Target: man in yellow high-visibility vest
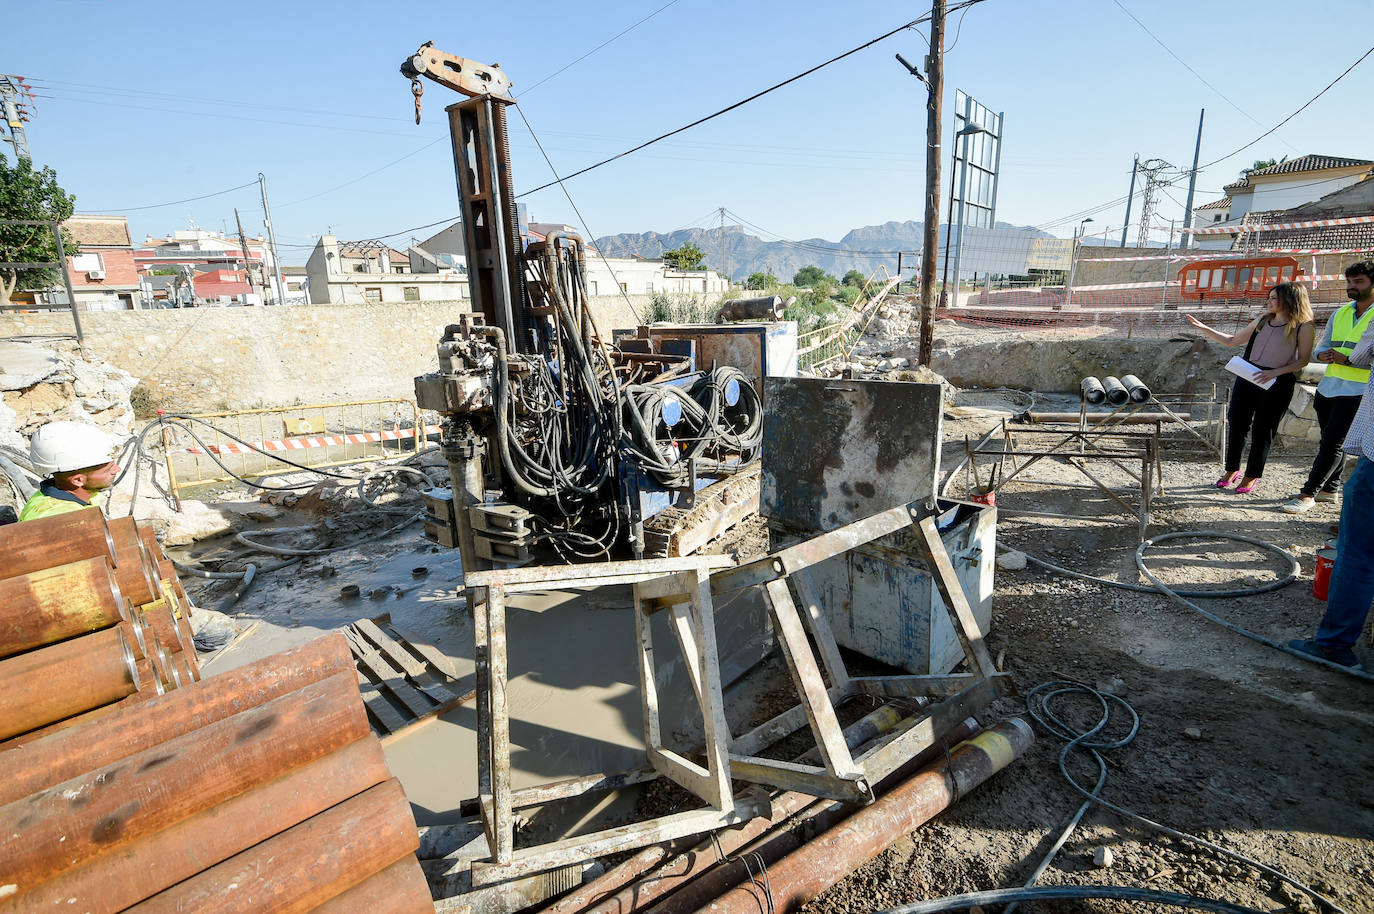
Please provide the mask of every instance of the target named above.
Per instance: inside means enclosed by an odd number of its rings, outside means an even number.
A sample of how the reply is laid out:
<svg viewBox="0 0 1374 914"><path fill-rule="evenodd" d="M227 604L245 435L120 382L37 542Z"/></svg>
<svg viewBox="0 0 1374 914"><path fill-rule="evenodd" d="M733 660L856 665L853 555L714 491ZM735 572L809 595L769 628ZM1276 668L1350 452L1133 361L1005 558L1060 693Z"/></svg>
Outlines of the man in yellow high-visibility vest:
<svg viewBox="0 0 1374 914"><path fill-rule="evenodd" d="M19 516L19 522L93 507L99 508L101 491L113 485L121 470L114 457L113 442L109 436L93 426L78 422L56 421L40 427L30 439L30 460L36 470L45 474L37 492L28 499Z"/></svg>
<svg viewBox="0 0 1374 914"><path fill-rule="evenodd" d="M1340 449L1358 409L1370 376L1370 368L1351 365L1350 356L1374 319L1374 261L1362 261L1346 267L1347 294L1351 300L1335 312L1327 323L1323 336L1313 351L1315 359L1328 365L1313 402L1321 431L1318 449L1307 480L1298 495L1283 505L1281 510L1291 514L1304 513L1318 502L1335 502L1340 488L1344 457Z"/></svg>

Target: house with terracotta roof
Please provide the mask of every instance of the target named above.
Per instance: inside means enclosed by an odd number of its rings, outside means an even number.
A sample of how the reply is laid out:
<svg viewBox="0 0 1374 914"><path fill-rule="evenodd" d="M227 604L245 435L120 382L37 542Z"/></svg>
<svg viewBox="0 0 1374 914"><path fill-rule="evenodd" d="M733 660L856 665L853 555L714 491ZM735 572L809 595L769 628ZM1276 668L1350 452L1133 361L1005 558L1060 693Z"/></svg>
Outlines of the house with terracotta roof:
<svg viewBox="0 0 1374 914"><path fill-rule="evenodd" d="M68 256L68 265L74 297L79 310L130 310L139 307L142 301L139 275L134 258L134 249L126 217L115 215L74 215L63 224L80 248L80 253ZM65 289L48 293L49 300L66 302Z"/></svg>
<svg viewBox="0 0 1374 914"><path fill-rule="evenodd" d="M1365 181L1374 174L1374 160L1310 154L1250 172L1225 187L1226 198L1196 208L1192 228L1235 226L1236 232L1198 235L1196 248L1228 251L1236 243L1246 222L1262 222L1267 215L1288 210ZM1227 218L1220 220L1214 219L1224 202Z"/></svg>

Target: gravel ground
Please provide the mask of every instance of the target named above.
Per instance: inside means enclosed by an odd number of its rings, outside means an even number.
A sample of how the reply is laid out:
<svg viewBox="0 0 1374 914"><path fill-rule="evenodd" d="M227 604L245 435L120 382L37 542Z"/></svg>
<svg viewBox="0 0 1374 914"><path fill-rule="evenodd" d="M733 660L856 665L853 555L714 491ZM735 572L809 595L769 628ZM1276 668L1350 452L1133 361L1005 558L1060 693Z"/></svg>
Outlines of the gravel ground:
<svg viewBox="0 0 1374 914"><path fill-rule="evenodd" d="M1165 598L1057 576L1031 565L1023 570L998 570L990 648L1004 660L1022 694L1043 681L1067 678L1115 690L1135 707L1142 724L1131 745L1108 752L1109 774L1103 797L1178 830L1195 834L1269 865L1329 896L1350 912L1374 912L1374 785L1368 773L1374 738L1374 687L1305 663L1228 631ZM921 899L1023 884L1081 801L1058 771L1061 742L1037 727L1037 741L1025 756L926 827L907 837L804 908L810 914L874 911ZM1298 555L1303 577L1286 588L1249 598L1203 600L1215 614L1280 642L1312 633L1324 607L1310 592L1314 552L1330 535L1339 510L1324 505L1297 519L1276 510L1303 481L1310 457L1275 451L1258 496L1240 496L1211 486L1220 473L1214 457L1166 454L1163 496L1157 499L1149 535L1190 529L1237 533L1269 541ZM1143 886L1227 900L1263 911L1316 911L1308 899L1267 875L1098 808L1090 811L1039 883ZM1054 486L1081 475L1044 461L1031 472L1038 482L1014 483L998 495L1000 507L1102 515L1101 522L1002 516L998 541L1061 565L1115 580L1136 582L1137 529L1105 495ZM1285 562L1273 553L1214 537L1165 544L1149 552L1150 566L1166 583L1232 589L1274 580L1285 573ZM990 422L947 422L947 464ZM1134 911L1166 909L1112 902L1058 902L1041 905L1041 911ZM1021 698L1005 698L992 707L988 720L1025 711ZM1093 853L1104 846L1114 855L1110 869L1094 866ZM1071 769L1086 784L1097 775L1089 762ZM1118 470L1102 470L1104 481L1126 482ZM1358 650L1372 667L1374 656L1366 641ZM1119 713L1108 732L1119 735L1125 726Z"/></svg>

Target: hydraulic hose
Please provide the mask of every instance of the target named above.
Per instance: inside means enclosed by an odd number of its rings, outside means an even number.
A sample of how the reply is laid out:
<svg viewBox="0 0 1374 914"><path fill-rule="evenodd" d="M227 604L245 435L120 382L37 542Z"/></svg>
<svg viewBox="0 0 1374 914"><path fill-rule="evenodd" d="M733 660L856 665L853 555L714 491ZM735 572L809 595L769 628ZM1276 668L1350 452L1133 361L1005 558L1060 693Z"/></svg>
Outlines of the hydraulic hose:
<svg viewBox="0 0 1374 914"><path fill-rule="evenodd" d="M969 893L920 902L880 911L874 914L936 914L947 911L962 911L976 906L1004 904L1013 902L1085 899L1104 899L1155 903L1225 914L1264 914L1256 909L1221 901L1183 894L1133 887L1103 885L1085 886L1054 886L1014 889L1003 889Z"/></svg>

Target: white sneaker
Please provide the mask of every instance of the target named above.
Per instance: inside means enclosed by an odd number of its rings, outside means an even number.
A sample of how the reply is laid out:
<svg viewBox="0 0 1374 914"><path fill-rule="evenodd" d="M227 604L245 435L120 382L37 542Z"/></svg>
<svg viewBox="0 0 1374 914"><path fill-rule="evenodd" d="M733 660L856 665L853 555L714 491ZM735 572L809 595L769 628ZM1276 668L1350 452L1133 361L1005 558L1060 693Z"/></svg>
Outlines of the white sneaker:
<svg viewBox="0 0 1374 914"><path fill-rule="evenodd" d="M1298 496L1281 505L1281 510L1286 513L1296 515L1304 513L1314 507L1315 503L1314 499L1303 496Z"/></svg>

